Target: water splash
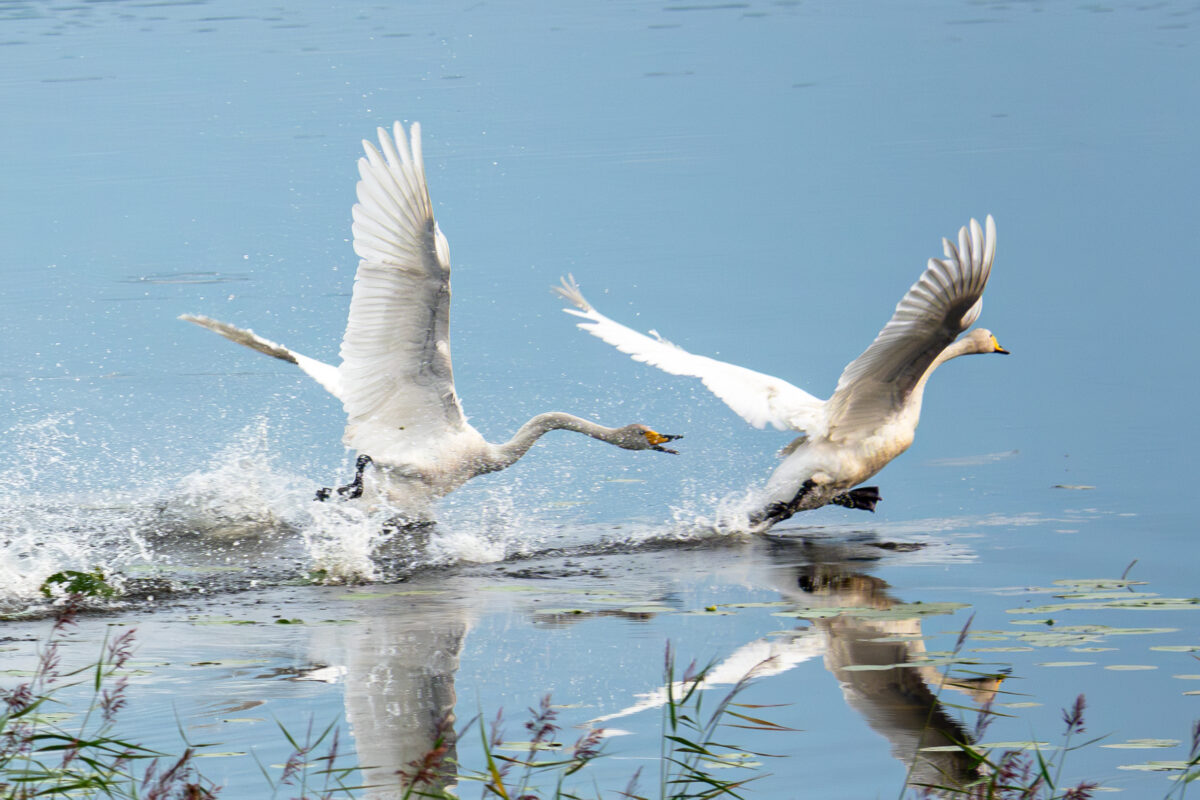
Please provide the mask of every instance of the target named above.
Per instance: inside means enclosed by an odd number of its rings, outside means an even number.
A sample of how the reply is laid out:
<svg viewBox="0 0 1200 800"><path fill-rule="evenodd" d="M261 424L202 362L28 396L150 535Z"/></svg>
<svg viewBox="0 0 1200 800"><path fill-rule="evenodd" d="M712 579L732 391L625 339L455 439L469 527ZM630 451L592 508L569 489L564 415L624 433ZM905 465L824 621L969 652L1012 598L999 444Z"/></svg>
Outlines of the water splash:
<svg viewBox="0 0 1200 800"><path fill-rule="evenodd" d="M137 506L128 494L119 491L87 492L80 488L89 485L90 472L99 464L111 468L111 456L102 445L87 441L75 429L74 416L63 413L12 426L5 433L10 446L9 462L0 472L0 610L16 609L35 596L46 577L63 570L87 571L98 567L107 574L148 559L148 547L136 531L149 515L149 509ZM78 457L80 451L94 454L85 460Z"/></svg>
<svg viewBox="0 0 1200 800"><path fill-rule="evenodd" d="M308 503L314 493L310 482L280 467L272 447L269 421L264 415L252 421L210 459L205 468L186 475L176 483L158 489L156 532L163 534L184 534L225 540L293 531L305 523Z"/></svg>
<svg viewBox="0 0 1200 800"><path fill-rule="evenodd" d="M328 582L390 581L420 570L464 563L489 563L552 552L614 552L709 537L698 514L675 513L674 524L654 520L598 524L584 519L608 508L601 494L595 499L576 486L569 462L555 468L476 481L436 503L437 525L398 527L399 509L367 508L352 502L314 502L314 473L348 475L348 456L336 471L286 464L267 412L252 420L209 456L201 468L182 473L165 465L174 452L148 459L135 449L113 453L103 442L103 433L82 435L71 414L47 416L9 429L9 457L0 469L0 611L20 609L39 599L38 589L47 577L59 571L100 569L107 575L126 576L127 597L217 591L314 578Z"/></svg>

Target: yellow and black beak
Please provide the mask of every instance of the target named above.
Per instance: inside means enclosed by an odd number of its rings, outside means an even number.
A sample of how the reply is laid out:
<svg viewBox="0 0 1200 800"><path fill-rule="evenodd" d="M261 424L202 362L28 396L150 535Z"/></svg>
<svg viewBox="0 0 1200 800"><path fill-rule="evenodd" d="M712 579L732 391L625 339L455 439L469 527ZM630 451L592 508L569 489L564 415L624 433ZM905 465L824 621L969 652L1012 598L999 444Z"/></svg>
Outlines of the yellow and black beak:
<svg viewBox="0 0 1200 800"><path fill-rule="evenodd" d="M992 352L1000 354L1009 354L1011 352L1001 346L994 335L992 338L993 351Z"/></svg>
<svg viewBox="0 0 1200 800"><path fill-rule="evenodd" d="M683 438L683 435L664 435L652 430L647 430L644 435L648 442L652 445L651 449L662 452L674 454L678 454L678 451L660 446L664 443Z"/></svg>

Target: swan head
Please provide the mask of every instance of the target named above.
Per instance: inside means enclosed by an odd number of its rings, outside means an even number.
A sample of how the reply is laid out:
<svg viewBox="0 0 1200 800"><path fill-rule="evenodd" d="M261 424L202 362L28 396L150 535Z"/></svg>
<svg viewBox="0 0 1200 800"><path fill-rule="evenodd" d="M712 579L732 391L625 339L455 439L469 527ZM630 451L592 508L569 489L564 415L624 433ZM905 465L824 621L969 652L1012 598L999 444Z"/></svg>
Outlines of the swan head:
<svg viewBox="0 0 1200 800"><path fill-rule="evenodd" d="M992 332L984 328L978 328L971 331L964 339L965 353L988 354L986 353L1009 354L1009 351L1001 346Z"/></svg>
<svg viewBox="0 0 1200 800"><path fill-rule="evenodd" d="M682 435L661 434L644 425L638 424L632 424L617 430L614 443L625 449L636 450L642 450L649 449L667 453L678 454L675 450L662 447L664 443L683 438Z"/></svg>

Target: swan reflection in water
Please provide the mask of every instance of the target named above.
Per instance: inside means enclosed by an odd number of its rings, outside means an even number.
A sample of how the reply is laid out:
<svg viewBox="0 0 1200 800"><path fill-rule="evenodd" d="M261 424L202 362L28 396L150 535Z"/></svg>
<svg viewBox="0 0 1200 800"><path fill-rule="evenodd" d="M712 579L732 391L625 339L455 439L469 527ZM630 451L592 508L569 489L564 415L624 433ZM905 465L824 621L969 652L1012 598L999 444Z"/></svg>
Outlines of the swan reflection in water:
<svg viewBox="0 0 1200 800"><path fill-rule="evenodd" d="M708 672L704 688L735 684L752 669L761 681L819 656L837 681L848 706L889 742L893 757L906 766L912 763L911 784L959 785L977 776L969 758L962 751L930 751L925 748L971 742L971 733L947 713L938 695L943 688L964 693L981 706L996 695L1002 675L950 681L935 667L917 665L926 657L921 616L856 616L850 611L822 615L821 610L864 608L882 612L900 605L886 582L863 571L862 550L871 549L877 559L881 550L851 543L814 540L783 540L754 546L760 552L744 554L754 562L765 547L767 559L751 568L753 583L779 591L785 600L794 601L797 616L809 625L746 643ZM414 595L370 601L358 624L324 629L312 643L315 661L344 666L345 708L364 782L375 787L365 796L371 800L390 800L403 796L399 770L410 770L440 739L448 749L438 787L454 787L454 736L455 676L466 635L480 610L470 599ZM593 726L662 705L667 697L664 686L623 709L591 719ZM591 618L619 612L573 614L547 621L562 625L585 624ZM478 589L463 584L459 598L479 597ZM631 619L648 619L653 615L639 612Z"/></svg>
<svg viewBox="0 0 1200 800"><path fill-rule="evenodd" d="M370 609L360 616L362 623L321 629L311 643L313 659L321 663L336 664L344 685L345 710L364 784L371 787L364 796L368 800L396 800L404 796L401 771L412 772L412 766L440 743L445 747L437 775L424 789L452 788L456 783L455 678L463 645L475 613L464 603L431 596L397 597L404 603L391 602L385 589L382 599L370 601Z"/></svg>
<svg viewBox="0 0 1200 800"><path fill-rule="evenodd" d="M730 687L749 674L761 681L821 655L827 670L835 677L847 703L871 728L888 740L893 757L910 769L909 785L962 785L977 777L976 762L956 746L973 742L974 736L958 721L948 714L939 697L943 688L960 692L980 707L991 704L999 689L1004 674L987 674L969 678L947 677L936 667L918 665L927 658L922 632L922 616L886 616L854 615L853 608L887 611L901 604L882 579L863 573L862 547L852 544L810 540L775 540L769 545L774 566L767 582L788 600L795 601L797 617L804 620L804 611L811 610L810 625L748 642L708 670L701 688ZM666 686L644 695L630 707L591 720L596 725L663 705L668 697ZM828 616L821 611L847 609ZM952 750L928 750L950 745Z"/></svg>

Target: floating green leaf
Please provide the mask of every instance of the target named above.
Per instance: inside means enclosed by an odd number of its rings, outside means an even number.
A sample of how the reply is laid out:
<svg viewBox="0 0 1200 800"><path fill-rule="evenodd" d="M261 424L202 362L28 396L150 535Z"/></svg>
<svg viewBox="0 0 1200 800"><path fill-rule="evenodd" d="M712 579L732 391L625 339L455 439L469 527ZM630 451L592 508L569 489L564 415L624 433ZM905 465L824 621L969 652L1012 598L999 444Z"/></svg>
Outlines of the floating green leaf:
<svg viewBox="0 0 1200 800"><path fill-rule="evenodd" d="M382 599L391 597L410 596L442 595L446 593L441 590L394 590L377 592L361 591L351 592L341 595L340 599L349 600L367 600ZM502 590L495 587L480 587L486 590ZM518 591L518 589L511 589L511 591ZM532 586L528 590L533 591Z"/></svg>
<svg viewBox="0 0 1200 800"><path fill-rule="evenodd" d="M1106 665L1104 668L1108 670L1119 671L1129 671L1152 670L1158 669L1158 667L1153 665L1138 665L1118 664L1116 665Z"/></svg>
<svg viewBox="0 0 1200 800"><path fill-rule="evenodd" d="M1101 744L1101 747L1112 749L1144 749L1167 748L1174 747L1180 744L1180 740L1168 739L1136 738L1120 743Z"/></svg>
<svg viewBox="0 0 1200 800"><path fill-rule="evenodd" d="M1030 652L1036 648L1025 646L1001 646L999 647L975 648L971 648L970 652L986 653L989 652Z"/></svg>
<svg viewBox="0 0 1200 800"><path fill-rule="evenodd" d="M1075 602L1008 609L1006 613L1017 614L1052 613L1067 611L1115 609L1132 610L1200 610L1200 598L1163 598L1135 595L1130 595L1123 599L1116 599L1103 602Z"/></svg>
<svg viewBox="0 0 1200 800"><path fill-rule="evenodd" d="M1140 764L1120 765L1116 768L1123 770L1146 771L1153 771L1157 772L1168 771L1181 771L1188 768L1190 762L1180 761L1151 761Z"/></svg>
<svg viewBox="0 0 1200 800"><path fill-rule="evenodd" d="M796 608L788 611L776 612L772 616L816 619L837 616L844 616L864 619L887 620L902 620L922 616L949 614L965 608L970 608L969 604L954 602L943 602L896 604L887 608L859 607L860 606Z"/></svg>
<svg viewBox="0 0 1200 800"><path fill-rule="evenodd" d="M559 742L531 742L509 741L495 746L495 749L508 751L523 752L528 752L531 748L537 750L559 750L563 748L563 744Z"/></svg>

